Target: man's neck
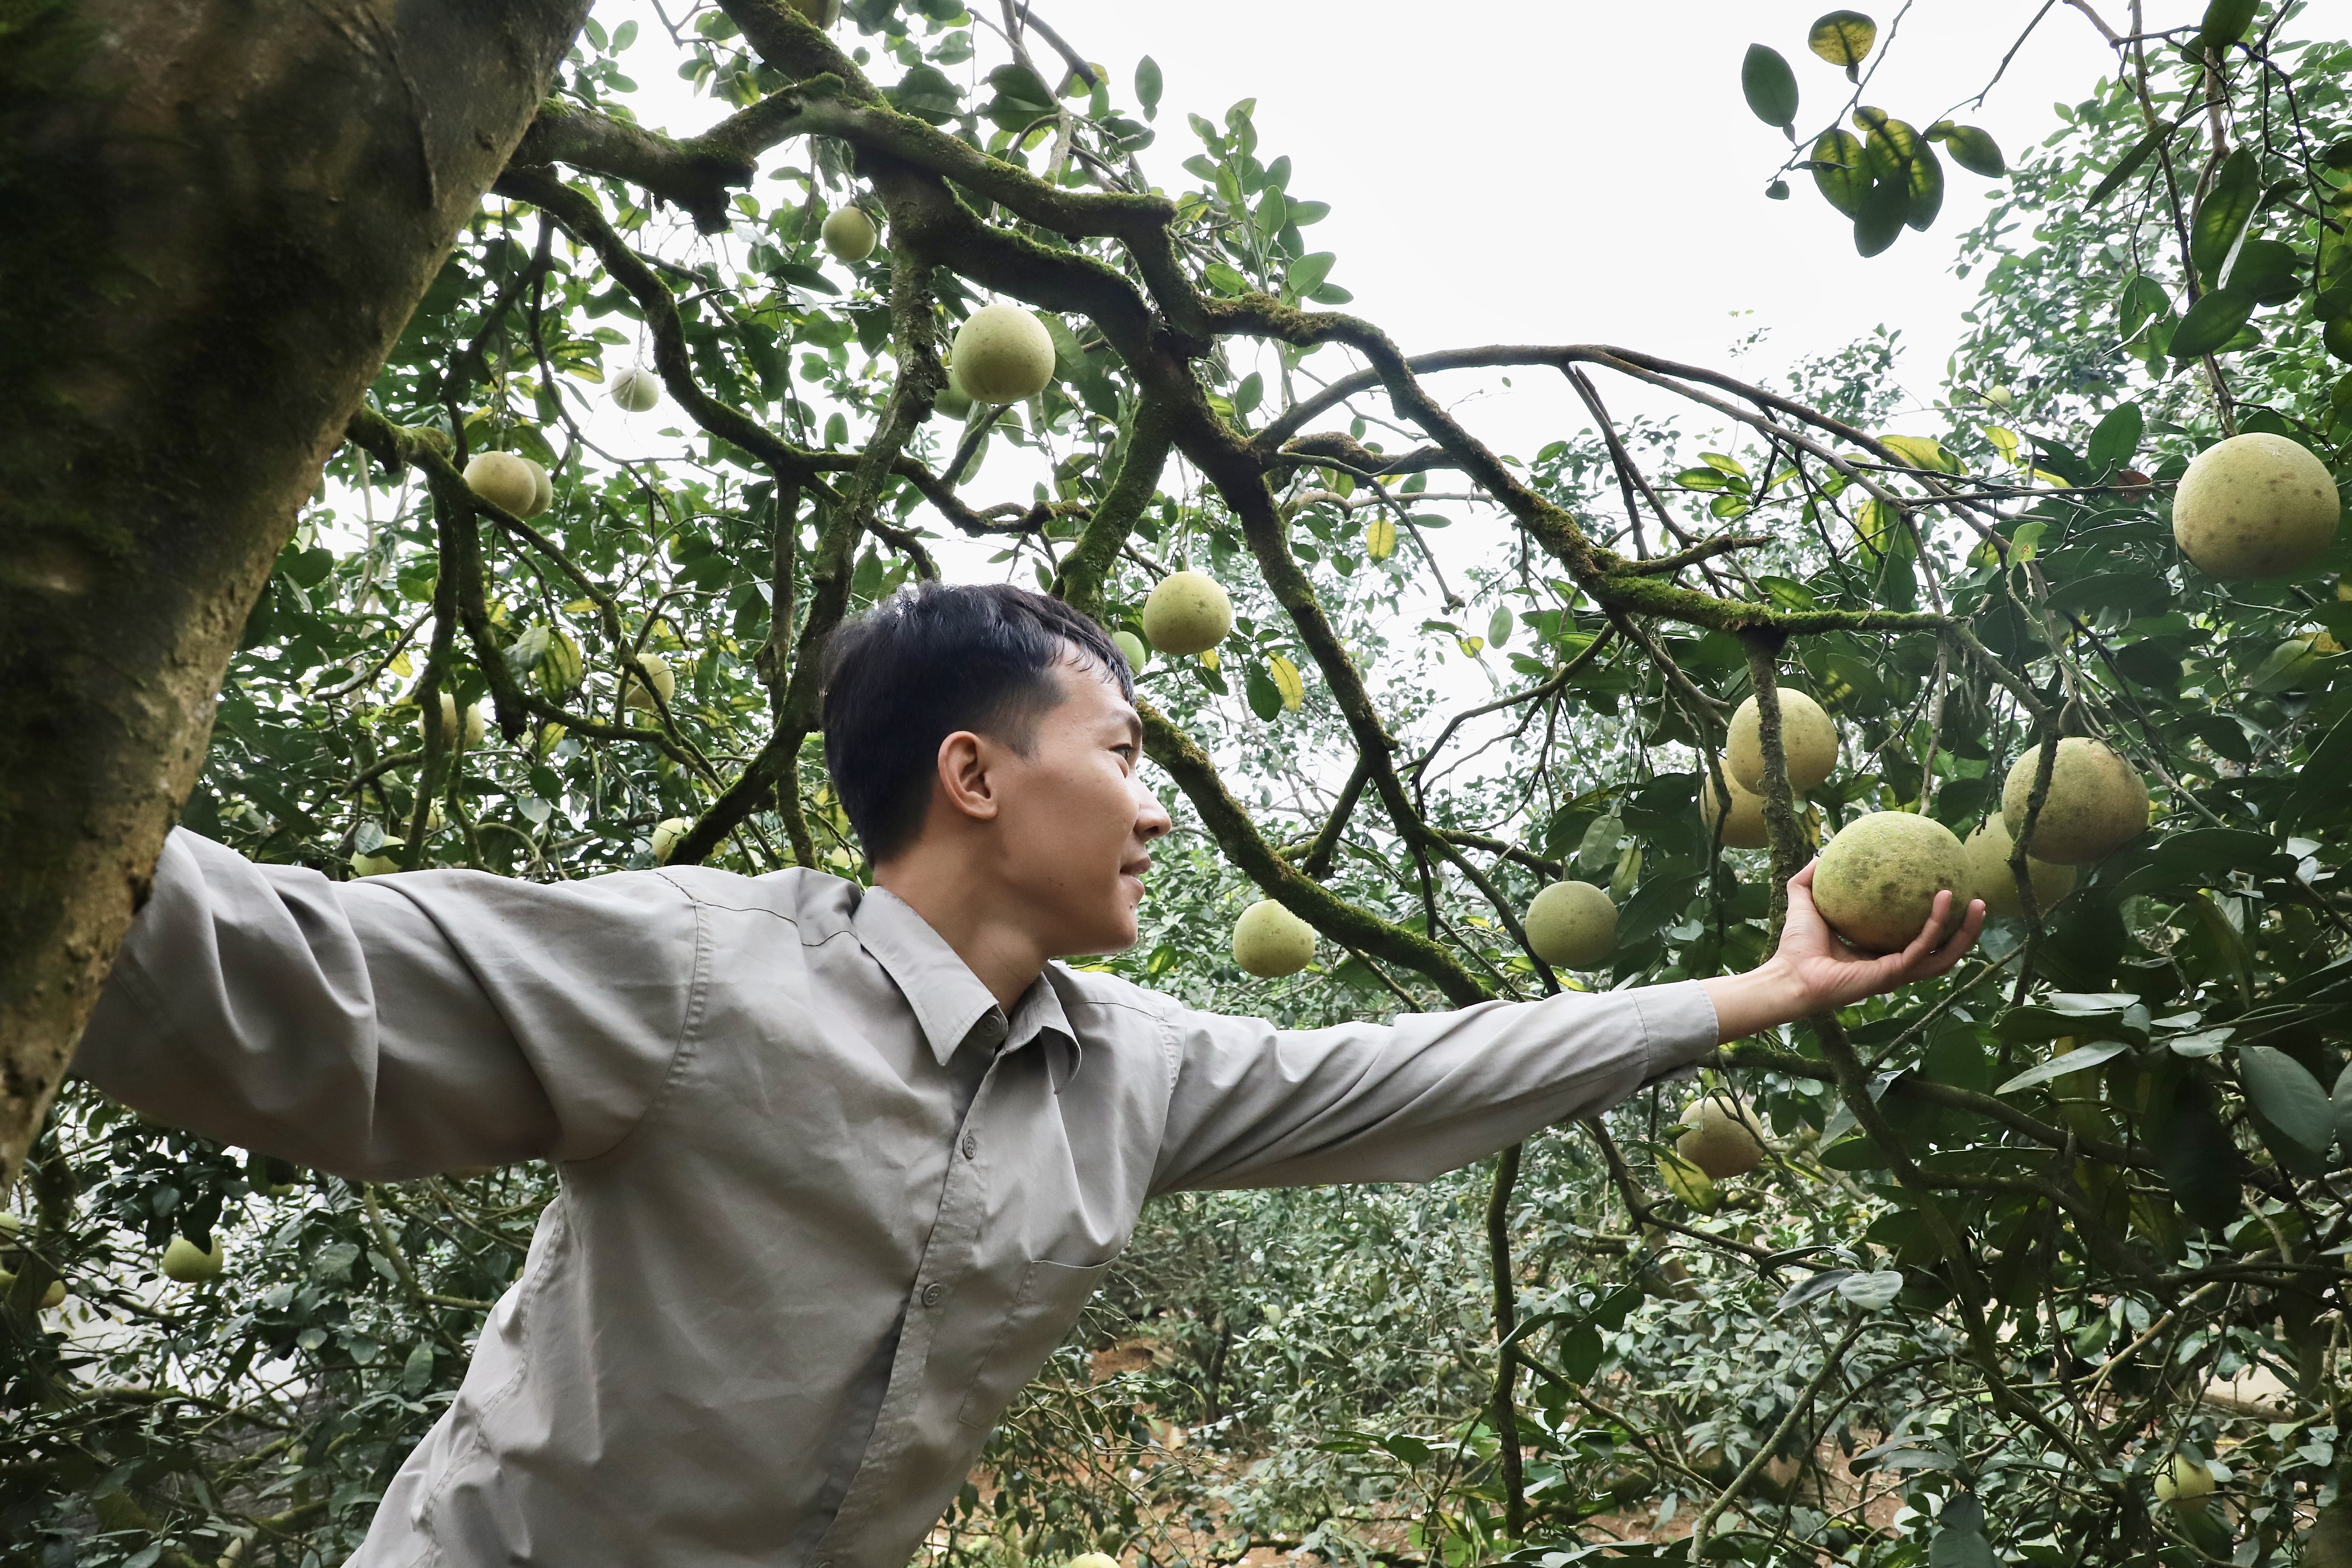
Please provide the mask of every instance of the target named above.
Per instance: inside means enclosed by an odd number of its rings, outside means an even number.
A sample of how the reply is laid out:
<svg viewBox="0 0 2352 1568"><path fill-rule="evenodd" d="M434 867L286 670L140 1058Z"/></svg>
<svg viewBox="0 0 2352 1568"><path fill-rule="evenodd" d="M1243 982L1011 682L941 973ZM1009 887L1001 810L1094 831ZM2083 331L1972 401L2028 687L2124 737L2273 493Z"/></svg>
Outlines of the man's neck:
<svg viewBox="0 0 2352 1568"><path fill-rule="evenodd" d="M901 856L876 868L874 881L913 909L966 964L1008 1015L1039 975L1048 956L1026 930L1000 906L991 878L937 857Z"/></svg>

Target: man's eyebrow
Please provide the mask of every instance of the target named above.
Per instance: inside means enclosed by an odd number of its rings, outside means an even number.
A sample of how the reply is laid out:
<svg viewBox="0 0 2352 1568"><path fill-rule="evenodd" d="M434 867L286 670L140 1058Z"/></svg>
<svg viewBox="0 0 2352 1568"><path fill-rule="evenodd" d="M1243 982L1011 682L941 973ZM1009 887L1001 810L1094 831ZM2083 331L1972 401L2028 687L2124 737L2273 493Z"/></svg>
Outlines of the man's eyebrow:
<svg viewBox="0 0 2352 1568"><path fill-rule="evenodd" d="M1126 715L1126 728L1131 742L1140 747L1143 740L1143 729L1139 713L1130 709Z"/></svg>

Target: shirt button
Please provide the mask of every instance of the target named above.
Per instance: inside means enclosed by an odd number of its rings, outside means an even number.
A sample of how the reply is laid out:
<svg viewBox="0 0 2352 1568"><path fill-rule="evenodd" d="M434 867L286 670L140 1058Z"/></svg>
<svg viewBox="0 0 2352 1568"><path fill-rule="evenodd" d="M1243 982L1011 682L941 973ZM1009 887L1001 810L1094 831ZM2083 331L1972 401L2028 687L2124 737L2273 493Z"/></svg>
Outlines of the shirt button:
<svg viewBox="0 0 2352 1568"><path fill-rule="evenodd" d="M977 1144L976 1136L967 1132L961 1141L961 1149L962 1155L968 1160L972 1159L976 1154Z"/></svg>
<svg viewBox="0 0 2352 1568"><path fill-rule="evenodd" d="M920 1294L923 1306L935 1308L946 1294L946 1286L937 1281L926 1286Z"/></svg>

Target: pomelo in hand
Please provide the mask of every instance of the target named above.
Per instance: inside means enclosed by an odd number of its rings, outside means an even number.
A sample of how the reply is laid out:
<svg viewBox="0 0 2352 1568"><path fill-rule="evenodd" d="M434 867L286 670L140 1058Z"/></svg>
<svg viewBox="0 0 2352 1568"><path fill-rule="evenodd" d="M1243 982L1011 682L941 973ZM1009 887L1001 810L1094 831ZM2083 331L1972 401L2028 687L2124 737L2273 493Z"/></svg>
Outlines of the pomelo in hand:
<svg viewBox="0 0 2352 1568"><path fill-rule="evenodd" d="M174 1236L163 1255L160 1265L162 1273L174 1281L192 1283L214 1279L221 1273L225 1265L225 1250L221 1237L215 1235L210 1251L200 1249L184 1236Z"/></svg>
<svg viewBox="0 0 2352 1568"><path fill-rule="evenodd" d="M1727 771L1725 781L1730 801L1729 817L1723 823L1721 842L1726 847L1750 848L1765 847L1769 841L1762 797L1742 787ZM1700 784L1700 802L1703 820L1710 834L1714 833L1718 817L1724 816L1712 777L1703 775Z"/></svg>
<svg viewBox="0 0 2352 1568"><path fill-rule="evenodd" d="M2338 490L2326 465L2304 446L2284 436L2257 432L2231 437L2205 449L2191 461L2175 490L2173 532L2182 552L2206 574L2223 579L2265 578L2290 574L2318 560L2333 542L2339 518Z"/></svg>
<svg viewBox="0 0 2352 1568"><path fill-rule="evenodd" d="M2034 826L2029 847L2031 857L2055 864L2078 865L2097 860L2140 836L2148 823L2149 796L2144 780L2127 761L2100 741L2081 737L2063 737L2059 742L2049 791ZM2029 747L2013 764L2005 779L2001 814L2012 844L2023 834L2028 806L2038 767L2039 746Z"/></svg>
<svg viewBox="0 0 2352 1568"><path fill-rule="evenodd" d="M1606 891L1590 883L1570 880L1547 885L1531 901L1523 921L1531 950L1549 965L1575 970L1590 970L1602 965L1615 950L1618 910Z"/></svg>
<svg viewBox="0 0 2352 1568"><path fill-rule="evenodd" d="M626 413L635 414L650 411L660 402L661 384L656 374L643 365L633 364L617 373L608 387L613 401Z"/></svg>
<svg viewBox="0 0 2352 1568"><path fill-rule="evenodd" d="M1218 582L1203 574L1184 569L1161 579L1148 598L1141 616L1144 636L1157 651L1175 656L1200 654L1216 647L1231 630L1234 615L1229 595Z"/></svg>
<svg viewBox="0 0 2352 1568"><path fill-rule="evenodd" d="M855 263L866 259L876 248L879 236L871 218L860 206L850 205L835 211L826 218L820 231L821 243L835 258L845 263Z"/></svg>
<svg viewBox="0 0 2352 1568"><path fill-rule="evenodd" d="M1979 826L1966 841L1976 897L1983 900L1990 915L2021 918L2023 909L2009 861L2014 844L2000 816L1993 816ZM2078 876L2073 866L2049 862L2033 856L2027 857L2027 868L2038 911L2045 914L2074 889Z"/></svg>
<svg viewBox="0 0 2352 1568"><path fill-rule="evenodd" d="M1696 1102L1685 1111L1682 1120L1690 1128L1676 1140L1676 1152L1713 1180L1723 1180L1750 1172L1762 1162L1762 1147L1751 1124L1752 1120L1734 1098L1717 1093Z"/></svg>
<svg viewBox="0 0 2352 1568"><path fill-rule="evenodd" d="M1056 356L1052 337L1036 315L1019 306L1000 301L982 307L967 319L953 338L951 355L958 384L976 402L995 405L1016 403L1038 395L1053 379Z"/></svg>
<svg viewBox="0 0 2352 1568"><path fill-rule="evenodd" d="M1234 961L1246 973L1263 978L1276 978L1297 973L1312 961L1317 942L1313 927L1274 900L1263 900L1249 906L1235 923L1232 943Z"/></svg>
<svg viewBox="0 0 2352 1568"><path fill-rule="evenodd" d="M1884 811L1864 815L1838 831L1821 854L1811 890L1817 909L1828 924L1851 945L1866 952L1887 952L1906 947L1927 923L1937 891L1952 892L1948 924L1957 925L1973 895L1969 854L1959 839L1939 823L1914 813Z"/></svg>
<svg viewBox="0 0 2352 1568"><path fill-rule="evenodd" d="M1780 687L1778 691L1782 740L1790 787L1801 794L1825 781L1837 766L1839 737L1833 721L1813 699L1801 691ZM1735 712L1728 728L1725 757L1726 771L1746 790L1761 795L1766 765L1760 730L1760 714L1756 698L1751 695Z"/></svg>

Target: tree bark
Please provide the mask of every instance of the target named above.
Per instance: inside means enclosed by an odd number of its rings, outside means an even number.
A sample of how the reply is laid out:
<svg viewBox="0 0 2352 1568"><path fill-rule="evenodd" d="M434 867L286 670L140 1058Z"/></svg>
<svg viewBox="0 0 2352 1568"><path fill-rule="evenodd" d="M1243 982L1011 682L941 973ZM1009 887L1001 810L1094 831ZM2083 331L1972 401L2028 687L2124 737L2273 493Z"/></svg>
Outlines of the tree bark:
<svg viewBox="0 0 2352 1568"><path fill-rule="evenodd" d="M163 839L206 755L215 693L247 617L342 429L466 221L528 127L587 7L587 0L331 0L315 5L259 6L221 0L37 0L0 34L0 1173L13 1182L133 913L145 898Z"/></svg>

